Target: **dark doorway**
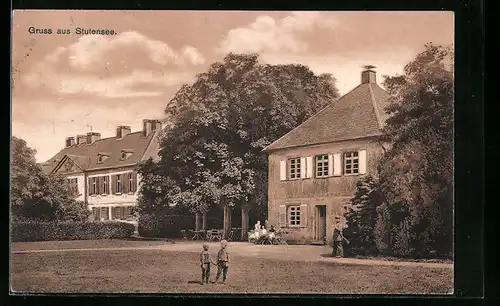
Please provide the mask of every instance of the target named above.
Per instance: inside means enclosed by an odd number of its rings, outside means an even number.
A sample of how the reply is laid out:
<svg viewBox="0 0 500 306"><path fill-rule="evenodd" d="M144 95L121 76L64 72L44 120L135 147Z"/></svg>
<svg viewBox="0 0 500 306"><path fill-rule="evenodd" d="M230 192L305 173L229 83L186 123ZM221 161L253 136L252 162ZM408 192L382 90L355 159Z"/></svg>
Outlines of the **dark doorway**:
<svg viewBox="0 0 500 306"><path fill-rule="evenodd" d="M326 205L317 205L316 208L316 235L315 239L321 241L326 237Z"/></svg>

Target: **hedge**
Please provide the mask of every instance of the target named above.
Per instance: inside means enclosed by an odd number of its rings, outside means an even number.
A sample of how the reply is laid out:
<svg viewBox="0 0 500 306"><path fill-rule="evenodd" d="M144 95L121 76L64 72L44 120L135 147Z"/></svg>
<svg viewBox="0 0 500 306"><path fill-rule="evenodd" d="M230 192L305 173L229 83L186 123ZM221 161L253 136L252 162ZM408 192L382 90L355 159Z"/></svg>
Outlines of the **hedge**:
<svg viewBox="0 0 500 306"><path fill-rule="evenodd" d="M11 236L12 242L44 241L59 240L85 240L108 239L113 239L126 238L130 237L134 234L135 228L133 224L115 221L105 221L93 222L91 221L77 222L30 221L19 221L12 222L11 231Z"/></svg>

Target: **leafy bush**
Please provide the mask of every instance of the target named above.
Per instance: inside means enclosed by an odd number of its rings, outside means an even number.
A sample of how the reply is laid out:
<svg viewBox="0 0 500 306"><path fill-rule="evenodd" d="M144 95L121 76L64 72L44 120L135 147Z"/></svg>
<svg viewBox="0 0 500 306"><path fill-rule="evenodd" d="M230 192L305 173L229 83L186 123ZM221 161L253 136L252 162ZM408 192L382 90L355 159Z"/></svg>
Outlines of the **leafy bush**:
<svg viewBox="0 0 500 306"><path fill-rule="evenodd" d="M107 239L113 239L126 238L131 237L134 233L136 227L132 224L114 221L96 222L85 221L87 222L70 222L38 221L13 221L11 228L11 236L12 242L42 241L63 240L84 240Z"/></svg>

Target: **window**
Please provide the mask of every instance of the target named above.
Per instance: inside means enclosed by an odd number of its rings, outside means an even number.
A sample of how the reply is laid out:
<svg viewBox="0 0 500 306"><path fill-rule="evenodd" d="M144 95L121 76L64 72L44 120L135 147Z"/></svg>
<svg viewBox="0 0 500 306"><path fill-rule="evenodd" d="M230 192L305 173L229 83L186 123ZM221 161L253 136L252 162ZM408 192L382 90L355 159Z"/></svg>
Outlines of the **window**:
<svg viewBox="0 0 500 306"><path fill-rule="evenodd" d="M109 212L109 208L107 207L101 207L100 210L101 210L100 214L101 220L108 220L110 219Z"/></svg>
<svg viewBox="0 0 500 306"><path fill-rule="evenodd" d="M109 177L107 176L103 176L102 179L103 179L102 186L103 187L102 194L109 194Z"/></svg>
<svg viewBox="0 0 500 306"><path fill-rule="evenodd" d="M131 206L125 206L127 207L123 207L123 219L125 220L129 220L133 219L133 217L131 213Z"/></svg>
<svg viewBox="0 0 500 306"><path fill-rule="evenodd" d="M317 156L316 157L316 177L327 177L328 175L328 170L329 166L328 159L328 155L319 155Z"/></svg>
<svg viewBox="0 0 500 306"><path fill-rule="evenodd" d="M290 206L288 207L288 211L289 219L288 217L290 227L296 227L301 225L301 206Z"/></svg>
<svg viewBox="0 0 500 306"><path fill-rule="evenodd" d="M121 193L122 191L122 184L121 179L122 175L117 175L116 178L116 193Z"/></svg>
<svg viewBox="0 0 500 306"><path fill-rule="evenodd" d="M290 179L297 179L301 177L301 172L300 174L301 168L301 159L299 158L293 158L289 160L289 175Z"/></svg>
<svg viewBox="0 0 500 306"><path fill-rule="evenodd" d="M72 179L68 179L69 191L71 195L78 195L78 179L76 178L70 178Z"/></svg>
<svg viewBox="0 0 500 306"><path fill-rule="evenodd" d="M91 184L90 195L96 195L98 192L97 177L92 177L91 180Z"/></svg>
<svg viewBox="0 0 500 306"><path fill-rule="evenodd" d="M122 220L130 220L132 216L131 213L131 207L129 206L122 206L120 207L114 207L112 208L113 212L113 219Z"/></svg>
<svg viewBox="0 0 500 306"><path fill-rule="evenodd" d="M344 174L348 175L357 174L359 173L359 159L358 152L346 152L348 153L344 153Z"/></svg>
<svg viewBox="0 0 500 306"><path fill-rule="evenodd" d="M127 153L126 152L122 152L121 157L122 161L123 160L127 158Z"/></svg>
<svg viewBox="0 0 500 306"><path fill-rule="evenodd" d="M98 155L98 161L96 162L101 163L103 162L103 156L102 155Z"/></svg>
<svg viewBox="0 0 500 306"><path fill-rule="evenodd" d="M93 207L92 210L92 215L94 220L100 220L101 218L101 213L100 215L101 209L99 208Z"/></svg>

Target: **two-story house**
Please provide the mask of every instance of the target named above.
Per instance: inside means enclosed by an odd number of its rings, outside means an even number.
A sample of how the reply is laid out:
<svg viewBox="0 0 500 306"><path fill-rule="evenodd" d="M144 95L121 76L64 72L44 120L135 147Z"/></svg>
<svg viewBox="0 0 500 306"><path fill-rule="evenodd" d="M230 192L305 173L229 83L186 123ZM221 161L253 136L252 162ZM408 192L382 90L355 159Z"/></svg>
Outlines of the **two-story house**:
<svg viewBox="0 0 500 306"><path fill-rule="evenodd" d="M388 95L376 82L376 72L370 69L361 72L361 84L337 100L331 103L301 124L264 149L268 154L269 167L268 172L268 219L270 223L289 229L292 233L313 241L321 241L326 237L330 242L335 215L341 216L355 193L356 183L361 176L374 171L375 160L385 147L377 140L387 116L383 109L388 105Z"/></svg>
<svg viewBox="0 0 500 306"><path fill-rule="evenodd" d="M131 208L137 205L137 200L140 178L137 172L137 167L139 163L150 158L157 161L159 145L156 137L161 129L161 121L145 119L143 123L143 130L136 132L131 132L130 126L117 126L115 137L101 138L99 133L92 132L74 137L67 137L64 148L45 163L43 167L45 172L62 174L68 179L71 188L78 200L84 201L92 212L91 216L92 220L119 220L135 222L131 214Z"/></svg>

